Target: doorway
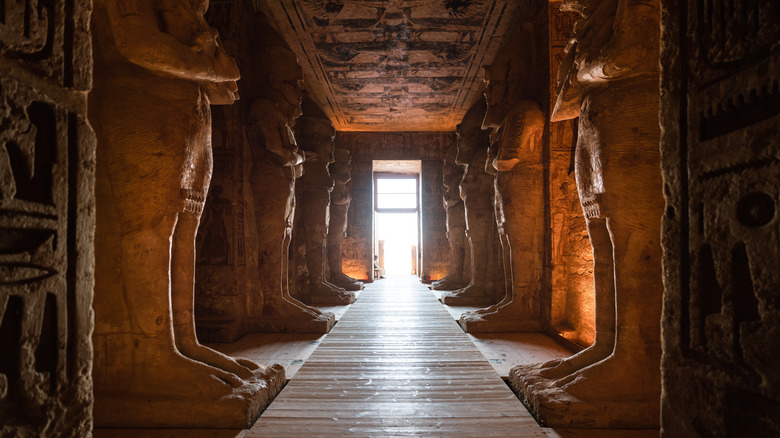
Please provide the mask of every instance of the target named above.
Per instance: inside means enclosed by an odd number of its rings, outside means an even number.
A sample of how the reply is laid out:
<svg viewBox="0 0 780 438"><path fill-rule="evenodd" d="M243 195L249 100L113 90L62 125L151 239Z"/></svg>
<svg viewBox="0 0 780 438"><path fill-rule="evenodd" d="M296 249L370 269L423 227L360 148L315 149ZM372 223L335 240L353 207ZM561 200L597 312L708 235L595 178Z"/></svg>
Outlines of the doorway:
<svg viewBox="0 0 780 438"><path fill-rule="evenodd" d="M375 260L382 269L385 275L419 275L420 231L420 160L393 161L375 160L373 164L374 208L374 252Z"/></svg>

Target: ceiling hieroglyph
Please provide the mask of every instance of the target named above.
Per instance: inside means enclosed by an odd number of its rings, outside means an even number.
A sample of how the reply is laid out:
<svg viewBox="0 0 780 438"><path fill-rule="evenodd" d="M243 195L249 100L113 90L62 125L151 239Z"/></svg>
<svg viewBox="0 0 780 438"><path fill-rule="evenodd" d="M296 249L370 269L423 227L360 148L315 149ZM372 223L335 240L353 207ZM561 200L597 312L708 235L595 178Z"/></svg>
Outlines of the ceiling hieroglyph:
<svg viewBox="0 0 780 438"><path fill-rule="evenodd" d="M259 9L265 12L296 53L304 71L307 89L340 131L452 131L470 106L479 98L482 88L481 67L492 59L519 1L515 0L255 0Z"/></svg>

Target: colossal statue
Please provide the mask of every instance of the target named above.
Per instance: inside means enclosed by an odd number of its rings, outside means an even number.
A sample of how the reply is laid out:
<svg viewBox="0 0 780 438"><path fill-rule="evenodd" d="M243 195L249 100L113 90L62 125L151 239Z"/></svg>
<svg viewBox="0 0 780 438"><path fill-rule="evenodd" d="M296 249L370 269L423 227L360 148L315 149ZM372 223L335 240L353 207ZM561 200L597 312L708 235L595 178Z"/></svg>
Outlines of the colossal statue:
<svg viewBox="0 0 780 438"><path fill-rule="evenodd" d="M660 227L664 206L660 173L658 107L659 1L611 0L602 2L564 1L563 7L581 14L559 72L558 97L552 119L556 121L579 117L579 132L575 156L576 181L593 251L596 312L596 336L593 345L573 356L539 365L515 367L512 372L512 381L548 425L581 425L595 427L657 428L660 415L660 328L662 293Z"/></svg>
<svg viewBox="0 0 780 438"><path fill-rule="evenodd" d="M535 99L538 92L535 64L531 47L534 43L532 30L529 25L521 25L497 56L493 65L485 67L485 79L487 86L485 93L487 108L482 127L490 130L491 148L486 165L495 173L495 216L502 249L507 294L499 303L487 308L463 314L459 323L469 332L491 331L514 332L541 331L544 325L541 310L541 295L544 243L544 224L543 155L542 140L545 123L541 108Z"/></svg>
<svg viewBox="0 0 780 438"><path fill-rule="evenodd" d="M238 98L236 83L240 75L232 58L223 51L217 33L202 19L209 1L175 2L160 0L97 0L93 16L95 69L94 88L89 101L90 118L98 137L96 265L94 346L95 425L106 427L180 427L243 428L251 424L284 384L284 370L279 366L266 367L242 358L232 358L199 344L193 318L195 238L212 170L210 104L231 104Z"/></svg>
<svg viewBox="0 0 780 438"><path fill-rule="evenodd" d="M341 148L335 148L335 161L330 166L330 173L334 181L334 187L330 199L329 222L327 243L329 282L348 291L363 290L363 283L344 274L342 267L343 244L346 233L349 207L351 203L351 195L347 186L351 178L351 159L349 150Z"/></svg>
<svg viewBox="0 0 780 438"><path fill-rule="evenodd" d="M259 246L258 267L264 295L264 307L261 315L250 315L249 326L259 330L326 333L335 323L335 316L331 313L323 313L291 296L288 281L288 263L295 208L295 179L302 174L304 157L297 145L292 128L301 114L302 88L303 75L295 55L268 24L266 43L255 58L254 71L258 79L257 89L258 97L252 101L248 114L247 133L252 153L252 168L250 179L254 200L253 205Z"/></svg>
<svg viewBox="0 0 780 438"><path fill-rule="evenodd" d="M432 283L431 289L438 290L456 290L464 287L469 284L470 269L467 269L467 259L469 255L466 246L466 222L464 204L460 196L459 186L462 179L464 169L455 162L457 154L457 144L453 144L446 153L444 160L442 172L442 181L446 190L443 196L443 202L446 213L447 238L450 245L450 254L451 264L450 273L442 279Z"/></svg>
<svg viewBox="0 0 780 438"><path fill-rule="evenodd" d="M485 169L489 144L488 132L481 128L486 108L484 99L480 99L466 114L457 128L457 155L454 161L465 170L459 185L459 193L464 205L469 267L469 285L456 291L442 293L441 300L446 305L488 305L496 303L504 297L505 291L496 223L494 213L494 176Z"/></svg>
<svg viewBox="0 0 780 438"><path fill-rule="evenodd" d="M335 131L332 124L321 110L310 99L306 99L304 114L298 121L296 127L296 136L306 156L304 163L304 171L300 181L302 186L300 203L301 211L300 218L296 222L295 233L302 232L305 245L305 263L308 274L305 281L301 281L299 293L308 303L329 304L349 304L355 301L355 294L344 290L327 281L325 273L325 261L329 216L330 197L334 182L328 170L328 165L334 161L334 147Z"/></svg>

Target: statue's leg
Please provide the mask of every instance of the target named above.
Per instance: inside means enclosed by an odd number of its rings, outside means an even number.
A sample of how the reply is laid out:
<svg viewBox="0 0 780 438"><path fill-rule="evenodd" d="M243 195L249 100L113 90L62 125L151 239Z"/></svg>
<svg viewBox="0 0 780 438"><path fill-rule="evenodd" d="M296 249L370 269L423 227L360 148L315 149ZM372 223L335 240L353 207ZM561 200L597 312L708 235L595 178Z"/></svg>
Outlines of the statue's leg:
<svg viewBox="0 0 780 438"><path fill-rule="evenodd" d="M557 385L572 395L585 398L630 397L640 398L644 395L660 394L660 322L662 295L660 233L660 221L650 218L642 219L624 211L610 215L607 225L612 239L614 259L616 324L614 351L605 359L578 371L558 381Z"/></svg>
<svg viewBox="0 0 780 438"><path fill-rule="evenodd" d="M173 309L174 329L174 336L177 348L185 356L205 363L215 367L232 373L243 379L250 379L261 366L247 359L239 358L233 358L200 344L195 331L194 304L195 239L199 223L199 216L193 213L183 212L178 214L178 219L173 237L172 245L171 276L171 301Z"/></svg>
<svg viewBox="0 0 780 438"><path fill-rule="evenodd" d="M258 268L264 299L263 315L251 315L253 319L282 318L289 321L297 320L324 321L330 326L336 317L331 313L324 314L314 307L309 306L290 296L287 281L288 256L291 235L291 231L288 227L286 215L291 207L290 200L285 195L292 196L292 189L289 180L292 170L288 167L281 167L269 162L255 162L250 179L254 192L254 208L259 251L258 256Z"/></svg>
<svg viewBox="0 0 780 438"><path fill-rule="evenodd" d="M121 291L96 290L96 312L103 328L96 334L97 368L102 364L113 364L105 369L96 370L96 376L104 376L106 380L96 379L97 393L111 393L120 392L165 395L181 398L221 397L229 394L242 383L236 375L182 355L175 346L169 286L170 263L170 239L176 223L176 214L166 214L161 217L151 218L145 223L155 224L121 235ZM106 328L114 318L128 321L129 332L112 332ZM123 315L111 315L105 301L118 301Z"/></svg>
<svg viewBox="0 0 780 438"><path fill-rule="evenodd" d="M539 374L547 378L561 378L579 369L604 359L612 353L614 345L615 333L615 292L612 242L604 218L592 218L587 220L587 226L594 257L594 274L596 335L594 343L584 350L570 357L547 362L541 365L542 369Z"/></svg>

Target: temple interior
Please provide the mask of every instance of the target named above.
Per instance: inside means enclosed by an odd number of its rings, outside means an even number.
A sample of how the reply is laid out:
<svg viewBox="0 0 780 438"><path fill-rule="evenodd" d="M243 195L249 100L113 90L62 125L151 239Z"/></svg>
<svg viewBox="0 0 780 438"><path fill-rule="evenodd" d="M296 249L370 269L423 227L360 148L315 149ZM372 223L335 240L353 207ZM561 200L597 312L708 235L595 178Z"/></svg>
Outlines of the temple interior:
<svg viewBox="0 0 780 438"><path fill-rule="evenodd" d="M772 437L780 436L780 25L780 3L772 0L562 0L0 0L0 437L246 437L279 436Z"/></svg>

